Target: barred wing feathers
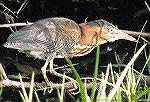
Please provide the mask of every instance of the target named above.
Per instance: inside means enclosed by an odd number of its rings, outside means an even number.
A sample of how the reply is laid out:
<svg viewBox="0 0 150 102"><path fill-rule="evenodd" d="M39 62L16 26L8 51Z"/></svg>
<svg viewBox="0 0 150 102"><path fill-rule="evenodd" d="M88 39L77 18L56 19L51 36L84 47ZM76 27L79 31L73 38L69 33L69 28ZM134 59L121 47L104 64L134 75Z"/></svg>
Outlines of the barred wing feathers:
<svg viewBox="0 0 150 102"><path fill-rule="evenodd" d="M71 20L66 18L55 17L53 18L49 18L40 20L36 22L31 25L24 27L21 29L12 34L8 37L7 41L4 45L5 47L10 48L17 49L25 53L33 55L35 57L42 59L46 59L48 56L53 54L57 52L57 53L61 55L65 53L68 53L79 40L81 36L81 32L79 26L75 22ZM36 54L37 52L37 56Z"/></svg>

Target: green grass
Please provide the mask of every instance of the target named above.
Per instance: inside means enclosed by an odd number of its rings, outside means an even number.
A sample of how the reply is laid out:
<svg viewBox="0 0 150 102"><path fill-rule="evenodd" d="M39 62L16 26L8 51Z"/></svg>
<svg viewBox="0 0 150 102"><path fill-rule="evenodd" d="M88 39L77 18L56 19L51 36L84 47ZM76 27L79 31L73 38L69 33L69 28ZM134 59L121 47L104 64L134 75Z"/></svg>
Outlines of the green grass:
<svg viewBox="0 0 150 102"><path fill-rule="evenodd" d="M75 76L79 86L79 90L81 94L81 98L83 102L86 102L88 98L86 97L88 97L86 93L85 94L85 89L82 81L79 75L73 65L70 59L66 56L64 56L65 60L67 61L71 68Z"/></svg>
<svg viewBox="0 0 150 102"><path fill-rule="evenodd" d="M93 85L92 91L91 100L93 100L95 95L96 89L96 84L98 72L99 62L99 57L100 53L99 50L100 52L100 47L98 46L96 50L96 59L94 71L93 78L94 76Z"/></svg>
<svg viewBox="0 0 150 102"><path fill-rule="evenodd" d="M36 102L40 102L39 98L36 92L35 90L34 92L33 82L34 84L34 71L32 75L31 82L29 92L27 95L27 91L25 89L22 79L21 75L19 75L22 88L22 93L20 90L19 92L23 102L32 102L33 100L33 92L35 94Z"/></svg>
<svg viewBox="0 0 150 102"><path fill-rule="evenodd" d="M146 61L142 71L140 72L136 72L138 71L134 70L134 63L137 58L141 53L143 51L147 44L144 44L134 55L127 65L125 67L123 71L119 74L113 71L113 66L111 63L107 65L106 73L102 73L100 78L99 76L98 78L98 70L99 58L98 53L99 55L99 48L97 48L96 58L95 69L93 77L93 85L91 93L91 95L87 93L88 91L84 86L80 76L77 72L69 58L68 58L65 56L66 61L69 63L72 70L75 76L78 83L79 88L81 93L81 96L77 99L79 99L83 102L101 102L99 101L108 102L122 102L126 101L131 102L142 101L149 102L150 100L150 88L145 85L142 89L140 86L140 81L143 75L143 72L147 65L148 65L150 58L149 56ZM30 102L32 101L34 91L33 90L33 82L34 78L32 77L31 85L29 93L29 96L22 84L22 92L20 92L20 94L22 98L23 101ZM63 102L63 98L65 94L64 87L64 86L62 83L62 87L61 89L57 91L59 102ZM98 80L100 81L99 87L97 90L96 86L96 83ZM37 101L40 101L36 92L35 94ZM63 83L65 82L65 77L63 77L62 82ZM110 80L110 75L111 77L111 83ZM126 81L122 81L125 79L126 79ZM138 76L138 78L135 77ZM109 87L109 91L108 89Z"/></svg>
<svg viewBox="0 0 150 102"><path fill-rule="evenodd" d="M94 101L96 97L96 102L102 101L111 102L111 101L118 102L124 102L122 101L126 100L130 102L136 101L141 99L139 98L143 98L143 96L147 96L145 95L149 96L149 88L146 87L146 85L142 88L144 89L140 89L139 84L141 77L139 77L137 81L136 77L135 79L136 75L133 69L133 67L134 63L137 58L141 53L143 51L147 44L144 44L135 54L129 62L125 67L125 68L121 74L120 76L116 74L117 77L117 81L115 82L114 74L115 74L112 70L111 72L111 76L112 76L113 83L111 83L113 88L112 88L108 94L109 95L106 95L107 91L106 87L109 85L106 83L110 83L108 81L109 73L109 69L112 69L112 65L110 64L108 64L107 70L105 74L102 74L101 82L98 89L96 89L96 80L98 73L97 75L98 67L99 62L96 62L95 68L94 77L95 78L93 82L92 94L90 98L91 101ZM144 65L142 72L138 74L139 76L143 75L143 72L145 68L145 66ZM83 97L81 98L86 99L85 93L80 95ZM145 98L142 100L147 100L147 102L150 101L149 98ZM149 58L148 58L145 64L146 65L148 64L149 60ZM96 90L98 90L97 96L96 94L95 94ZM126 82L123 82L124 79L126 79ZM85 91L81 90L81 91L86 92L88 91ZM84 83L80 83L78 84L82 84ZM99 53L98 51L97 55ZM98 47L97 49L99 49ZM95 60L97 61L99 60ZM71 64L70 62L69 64ZM83 87L82 89L84 89Z"/></svg>

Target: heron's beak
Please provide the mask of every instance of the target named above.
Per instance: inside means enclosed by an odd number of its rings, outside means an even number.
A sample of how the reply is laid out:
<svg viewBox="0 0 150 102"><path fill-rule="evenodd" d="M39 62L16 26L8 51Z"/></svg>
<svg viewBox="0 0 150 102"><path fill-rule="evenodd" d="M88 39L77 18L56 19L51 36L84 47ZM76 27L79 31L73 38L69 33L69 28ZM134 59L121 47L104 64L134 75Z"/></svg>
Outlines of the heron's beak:
<svg viewBox="0 0 150 102"><path fill-rule="evenodd" d="M137 40L131 36L129 35L123 39L131 41L133 42L137 42Z"/></svg>
<svg viewBox="0 0 150 102"><path fill-rule="evenodd" d="M127 34L129 33L126 33L117 29L114 29L114 31L108 35L111 35L109 41L110 42L117 41L115 40L123 39L134 42L137 42L137 40L133 37L129 35ZM112 37L112 35L113 35L113 36Z"/></svg>
<svg viewBox="0 0 150 102"><path fill-rule="evenodd" d="M114 35L117 37L115 38L122 39L123 39L135 42L137 41L135 38L129 35L127 35L129 34L123 31L119 30L118 31L114 32ZM116 34L115 35L116 32L118 33Z"/></svg>
<svg viewBox="0 0 150 102"><path fill-rule="evenodd" d="M127 35L129 34L122 31L120 31L120 37L123 39L128 40L133 42L137 42L137 40L133 37L129 35Z"/></svg>

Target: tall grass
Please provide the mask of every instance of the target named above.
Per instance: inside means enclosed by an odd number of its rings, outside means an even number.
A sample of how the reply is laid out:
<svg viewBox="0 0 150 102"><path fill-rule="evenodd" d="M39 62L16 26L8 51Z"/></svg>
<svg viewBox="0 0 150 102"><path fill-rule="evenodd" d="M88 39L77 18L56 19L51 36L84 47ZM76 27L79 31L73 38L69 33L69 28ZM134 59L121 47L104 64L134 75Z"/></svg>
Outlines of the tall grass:
<svg viewBox="0 0 150 102"><path fill-rule="evenodd" d="M144 96L146 95L148 96L143 99L144 100L150 101L149 96L150 92L149 94L150 89L146 87L146 84L142 90L138 86L141 79L141 77L137 78L139 79L137 81L136 74L133 69L132 66L137 58L144 49L145 48L147 44L144 44L134 55L127 65L126 65L124 69L120 75L116 74L115 74L112 69L112 65L110 64L108 64L107 70L105 74L102 73L101 82L98 89L97 89L96 88L96 84L95 85L94 87L94 84L92 90L92 94L90 98L90 99L92 102L94 101L99 102L103 101L104 102L112 102L110 101L118 102L122 102L126 100L126 101L131 102L139 100ZM109 82L107 77L112 76L112 83ZM112 89L109 90L109 94L107 90L108 84L109 83L109 88L111 85ZM83 97L81 98L86 99L87 96L85 96L86 93L80 95ZM115 83L114 73L117 77L117 81ZM143 70L140 74L137 75L140 75L138 76L143 75ZM96 73L95 71L94 77L98 75L97 72ZM97 64L95 68L99 67L97 61L96 64ZM109 75L109 72L111 68L111 75ZM148 60L147 59L146 64L149 62L149 57ZM93 83L96 83L96 82L98 80L96 79ZM126 79L126 81L125 82L122 80ZM97 92L97 94L95 94L96 90L98 91ZM144 70L145 67L143 67L143 69ZM78 84L82 84L84 83L80 83ZM87 92L88 91L83 91L85 92ZM99 53L98 51L97 55ZM95 70L97 71L97 69ZM80 90L82 91L84 90Z"/></svg>
<svg viewBox="0 0 150 102"><path fill-rule="evenodd" d="M33 72L31 80L30 88L29 91L28 95L27 92L25 89L22 79L21 75L19 75L22 88L22 93L20 90L19 92L23 102L32 102L33 100L33 92L35 94L36 102L40 102L39 98L37 94L34 90L33 84L34 82L34 72Z"/></svg>

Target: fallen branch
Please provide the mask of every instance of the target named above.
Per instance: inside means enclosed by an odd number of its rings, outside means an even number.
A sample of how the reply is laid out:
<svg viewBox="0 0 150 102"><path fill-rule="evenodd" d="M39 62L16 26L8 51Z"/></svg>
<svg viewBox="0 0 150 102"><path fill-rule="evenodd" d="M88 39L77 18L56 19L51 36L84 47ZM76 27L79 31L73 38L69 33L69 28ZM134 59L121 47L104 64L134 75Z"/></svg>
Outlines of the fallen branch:
<svg viewBox="0 0 150 102"><path fill-rule="evenodd" d="M3 79L5 80L1 80L0 83L0 88L4 87L7 88L21 88L21 82L17 81L10 80L8 79ZM65 90L74 89L75 87L74 83L75 84L73 81L69 81L69 82L64 83L64 88ZM46 88L46 84L44 83L33 82L35 83L33 84L34 88L41 89L42 89ZM150 85L150 76L143 76L140 81L144 84L145 82L149 87ZM51 85L53 88L54 89L61 89L62 87L62 83L51 83ZM92 89L92 82L88 82L90 83L84 83L84 87L87 89ZM23 82L24 87L26 88L30 88L30 84L32 83L29 82ZM98 88L100 83L101 82L97 82L96 87ZM138 76L135 77L138 78ZM86 79L88 79L87 77Z"/></svg>
<svg viewBox="0 0 150 102"><path fill-rule="evenodd" d="M7 28L11 27L24 26L31 25L33 23L29 22L26 22L28 23L19 23L7 24L0 24L0 28Z"/></svg>
<svg viewBox="0 0 150 102"><path fill-rule="evenodd" d="M21 83L17 81L13 81L8 79L6 80L1 80L0 83L0 88L4 87L7 88L21 88ZM71 81L69 82L64 83L64 88L65 90L74 89L75 87L74 82ZM34 88L41 89L42 89L46 88L46 84L44 83L38 83L36 82L33 84ZM51 85L53 88L54 89L61 89L62 88L62 84L60 83L51 83ZM84 83L84 85L86 88L87 89L91 89L92 87L92 83ZM30 82L23 82L24 87L26 88L30 88ZM100 83L97 83L97 88L99 84Z"/></svg>

